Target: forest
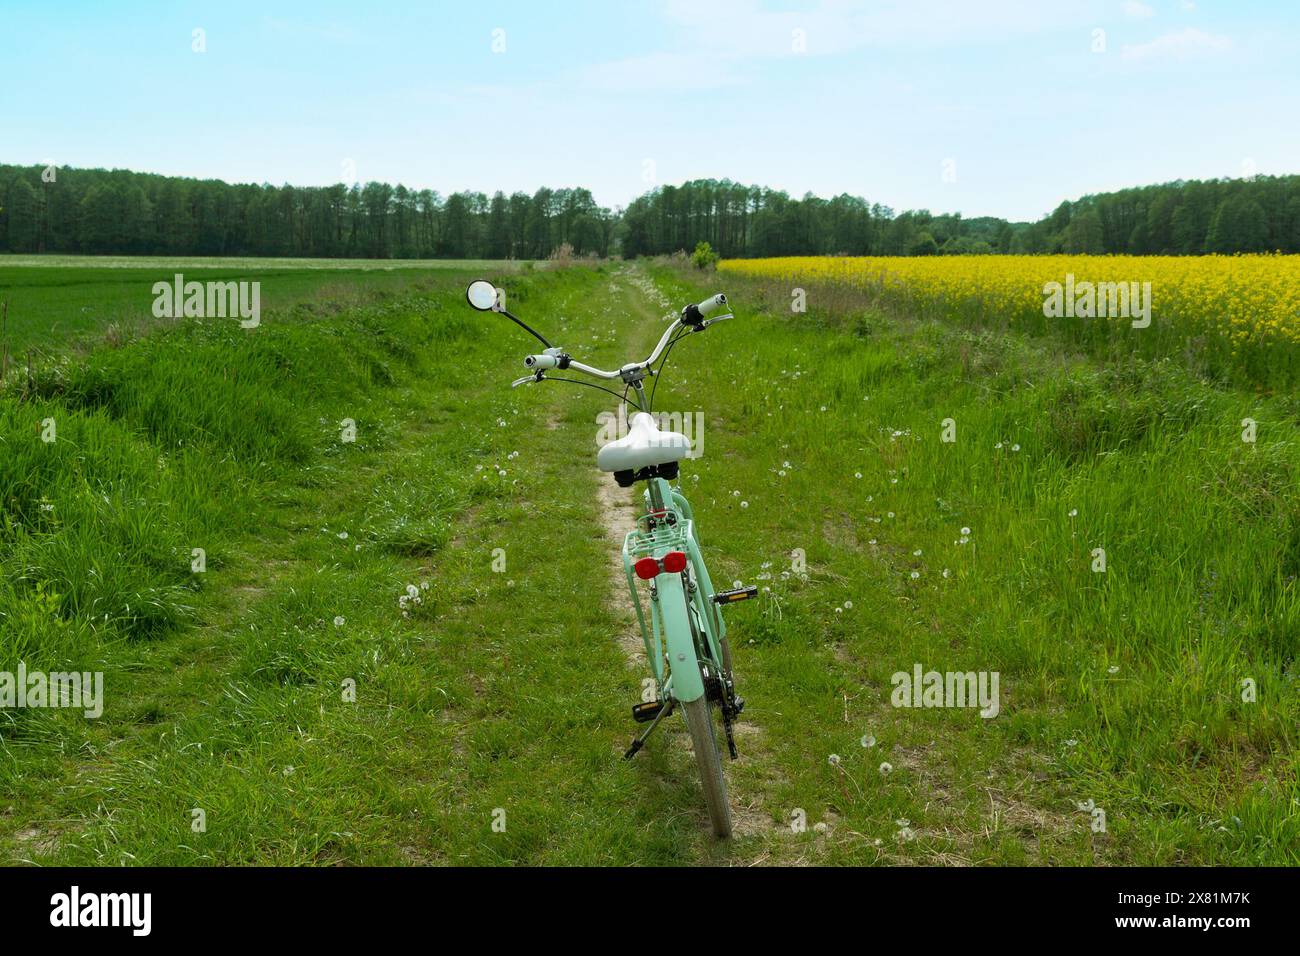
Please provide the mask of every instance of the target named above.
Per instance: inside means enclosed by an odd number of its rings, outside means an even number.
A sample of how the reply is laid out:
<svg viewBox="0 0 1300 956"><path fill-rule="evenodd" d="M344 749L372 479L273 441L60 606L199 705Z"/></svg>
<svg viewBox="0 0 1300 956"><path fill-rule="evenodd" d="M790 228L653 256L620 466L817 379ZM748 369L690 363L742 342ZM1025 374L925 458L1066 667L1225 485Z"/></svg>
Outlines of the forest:
<svg viewBox="0 0 1300 956"><path fill-rule="evenodd" d="M725 258L801 255L1078 254L1192 255L1275 251L1300 254L1300 176L1173 182L1087 196L1067 201L1034 223L891 208L853 195L792 197L785 192L723 180L700 180L652 189L622 209L600 207L586 188L539 189L533 193L436 192L378 183L313 187L238 184L118 170L0 165L0 252L27 253L365 258L545 258L563 247L580 256L672 254L706 241Z"/></svg>

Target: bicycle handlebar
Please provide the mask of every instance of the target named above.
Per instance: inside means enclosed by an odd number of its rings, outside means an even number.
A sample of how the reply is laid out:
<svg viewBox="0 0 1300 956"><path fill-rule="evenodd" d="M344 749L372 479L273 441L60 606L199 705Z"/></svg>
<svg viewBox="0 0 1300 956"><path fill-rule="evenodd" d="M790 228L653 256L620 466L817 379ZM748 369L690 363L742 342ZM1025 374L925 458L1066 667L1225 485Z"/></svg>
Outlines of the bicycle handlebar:
<svg viewBox="0 0 1300 956"><path fill-rule="evenodd" d="M683 319L687 325L696 324L699 320L727 304L725 293L718 293L695 305L689 305L683 308L682 313Z"/></svg>
<svg viewBox="0 0 1300 956"><path fill-rule="evenodd" d="M684 307L680 317L674 320L665 332L649 357L644 361L631 363L613 371L600 370L571 359L559 349L549 349L541 354L527 355L524 360L524 365L535 372L552 369L573 369L601 379L616 379L633 374L654 364L678 329L684 326L698 332L710 324L731 316L721 316L708 322L704 321L704 317L727 305L727 299L724 293L718 293L697 304Z"/></svg>

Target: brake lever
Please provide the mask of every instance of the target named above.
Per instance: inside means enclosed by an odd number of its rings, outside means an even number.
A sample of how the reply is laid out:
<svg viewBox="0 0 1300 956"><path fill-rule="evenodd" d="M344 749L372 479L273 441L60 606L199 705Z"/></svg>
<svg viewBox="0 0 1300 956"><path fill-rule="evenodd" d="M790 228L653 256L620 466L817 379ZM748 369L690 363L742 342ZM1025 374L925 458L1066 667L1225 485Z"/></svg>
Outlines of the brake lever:
<svg viewBox="0 0 1300 956"><path fill-rule="evenodd" d="M734 318L734 313L727 313L727 314L708 319L701 323L700 328L701 331L715 323Z"/></svg>
<svg viewBox="0 0 1300 956"><path fill-rule="evenodd" d="M544 377L542 370L538 370L537 372L521 378L511 383L511 388L515 388L531 382L540 382Z"/></svg>

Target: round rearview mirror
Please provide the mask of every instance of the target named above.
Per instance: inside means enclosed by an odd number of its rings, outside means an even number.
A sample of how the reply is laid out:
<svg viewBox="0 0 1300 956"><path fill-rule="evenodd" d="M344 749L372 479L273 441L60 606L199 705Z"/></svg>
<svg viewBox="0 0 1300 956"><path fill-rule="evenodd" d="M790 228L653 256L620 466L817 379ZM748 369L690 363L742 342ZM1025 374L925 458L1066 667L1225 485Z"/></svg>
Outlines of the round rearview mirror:
<svg viewBox="0 0 1300 956"><path fill-rule="evenodd" d="M494 310L498 300L498 292L491 282L479 279L472 282L467 289L467 298L470 305L477 310L484 311Z"/></svg>

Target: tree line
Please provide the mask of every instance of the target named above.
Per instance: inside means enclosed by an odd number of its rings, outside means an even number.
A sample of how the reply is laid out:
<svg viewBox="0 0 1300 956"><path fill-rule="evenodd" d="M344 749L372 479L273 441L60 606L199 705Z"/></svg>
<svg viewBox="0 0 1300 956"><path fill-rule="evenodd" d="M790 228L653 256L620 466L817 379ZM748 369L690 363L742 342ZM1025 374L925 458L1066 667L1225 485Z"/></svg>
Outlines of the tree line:
<svg viewBox="0 0 1300 956"><path fill-rule="evenodd" d="M1016 223L994 217L964 218L959 214L935 215L924 209L900 212L846 193L827 200L810 194L795 200L783 192L712 179L659 188L629 203L620 224L623 255L670 253L704 240L724 257L812 255L1044 254L1051 253L1200 255L1205 253L1266 252L1300 253L1300 176L1257 177L1247 180L1182 181L1099 194L1064 202L1036 223Z"/></svg>
<svg viewBox="0 0 1300 956"><path fill-rule="evenodd" d="M445 197L437 192L378 183L316 187L244 185L116 170L0 166L0 252L153 255L352 257L367 258L544 258L566 243L577 254L610 255L616 217L597 205L587 189L540 189L531 194L459 192Z"/></svg>
<svg viewBox="0 0 1300 956"><path fill-rule="evenodd" d="M1008 251L1015 228L1004 220L991 218L963 219L960 214L934 215L925 210L896 213L892 208L845 193L827 200L809 194L794 200L785 192L724 181L704 180L659 188L630 202L620 222L621 248L625 256L670 253L705 241L724 258L831 254L854 255L912 255L946 253L987 253Z"/></svg>
<svg viewBox="0 0 1300 956"><path fill-rule="evenodd" d="M370 258L545 258L563 248L577 255L666 255L707 242L723 257L835 254L895 255L1043 253L1193 254L1274 251L1300 253L1300 176L1176 182L1087 196L1061 205L1034 224L891 208L853 195L793 198L784 192L722 180L702 180L655 188L618 211L598 206L587 188L540 189L532 194L441 193L379 183L306 187L241 184L113 170L0 165L0 252L153 255L347 257Z"/></svg>
<svg viewBox="0 0 1300 956"><path fill-rule="evenodd" d="M1017 233L1019 250L1030 253L1047 252L1186 255L1272 252L1300 253L1300 176L1259 176L1249 179L1186 181L1126 189L1061 203L1050 215Z"/></svg>

